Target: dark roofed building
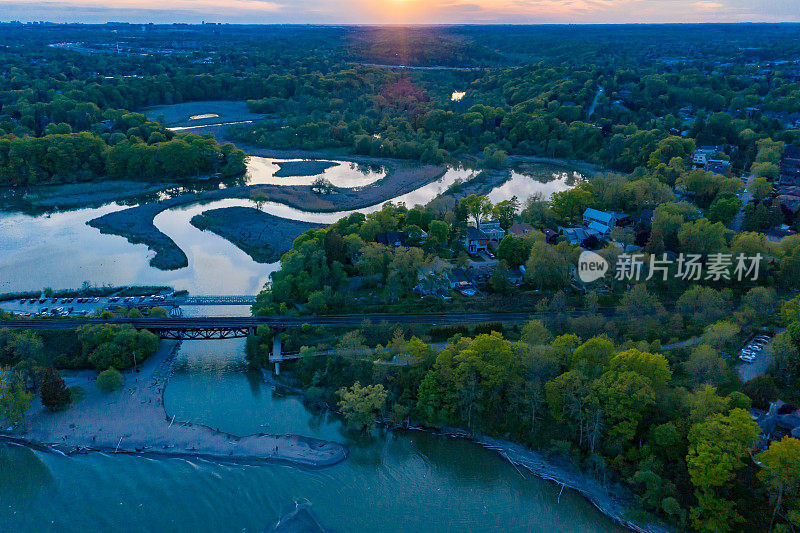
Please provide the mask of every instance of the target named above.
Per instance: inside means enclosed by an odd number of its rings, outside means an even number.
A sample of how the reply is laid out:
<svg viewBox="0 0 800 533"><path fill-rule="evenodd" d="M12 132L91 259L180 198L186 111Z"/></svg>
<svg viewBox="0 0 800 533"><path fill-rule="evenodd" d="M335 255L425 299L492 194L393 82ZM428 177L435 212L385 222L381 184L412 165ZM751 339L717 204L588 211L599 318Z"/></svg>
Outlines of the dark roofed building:
<svg viewBox="0 0 800 533"><path fill-rule="evenodd" d="M484 232L472 226L468 226L466 229L466 234L463 241L469 253L476 253L480 251L486 251L487 249L489 238Z"/></svg>
<svg viewBox="0 0 800 533"><path fill-rule="evenodd" d="M508 234L518 235L524 235L534 230L533 226L527 223L521 223L517 222L519 223L515 223L508 228Z"/></svg>
<svg viewBox="0 0 800 533"><path fill-rule="evenodd" d="M777 400L771 404L768 412L759 415L756 420L762 432L767 441L779 440L788 435L796 438L800 437L800 413L794 405L786 403L780 400Z"/></svg>
<svg viewBox="0 0 800 533"><path fill-rule="evenodd" d="M389 246L397 247L400 246L405 246L407 241L407 235L403 232L384 232L386 233L381 233L376 236L375 242Z"/></svg>

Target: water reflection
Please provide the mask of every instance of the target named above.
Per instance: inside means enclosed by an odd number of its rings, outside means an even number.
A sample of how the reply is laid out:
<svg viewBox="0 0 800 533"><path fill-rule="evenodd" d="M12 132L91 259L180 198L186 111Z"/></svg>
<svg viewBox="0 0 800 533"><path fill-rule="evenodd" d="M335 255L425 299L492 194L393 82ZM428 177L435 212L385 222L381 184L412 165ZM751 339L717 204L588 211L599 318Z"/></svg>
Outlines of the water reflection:
<svg viewBox="0 0 800 533"><path fill-rule="evenodd" d="M120 203L110 203L102 206L35 215L0 211L0 292L35 290L45 287L78 288L86 281L94 285L166 285L200 294L255 294L263 287L271 272L279 268L279 263L259 264L228 241L210 232L202 232L190 224L191 217L211 209L235 206L253 207L250 200L230 199L173 208L160 213L154 220L155 226L171 238L186 254L189 260L188 267L172 271L162 271L148 265L153 254L144 244L131 244L123 237L102 234L96 229L86 225L87 221L126 207ZM522 201L531 194L540 193L546 197L556 191L571 187L580 178L579 174L546 165L532 166L522 171L513 171L510 179L489 194L491 201L497 202L515 195ZM390 200L411 206L426 203L459 181L466 181L475 176L475 171L463 168L449 168L440 179ZM328 213L308 212L273 202L264 202L263 211L279 217L329 225L354 211L350 210ZM376 179L384 171L374 168L351 168L349 164L341 164L324 170L335 175L339 183ZM278 160L265 160L270 169L261 174L264 179L287 180L274 177ZM357 210L366 214L381 209L383 202ZM186 188L161 191L158 196L178 194ZM212 188L221 186L217 182L201 184L198 188Z"/></svg>
<svg viewBox="0 0 800 533"><path fill-rule="evenodd" d="M345 188L358 188L374 183L386 176L386 169L378 165L361 165L356 163L337 161L325 162L290 159L283 160L250 156L247 167L248 167L246 180L247 185L267 184L276 185L311 185L316 179L323 178L336 187ZM309 175L281 176L281 169L286 168L288 164L297 164L300 168L305 165L308 170ZM321 164L328 167L319 172L315 171L314 166ZM324 164L328 162L330 166Z"/></svg>

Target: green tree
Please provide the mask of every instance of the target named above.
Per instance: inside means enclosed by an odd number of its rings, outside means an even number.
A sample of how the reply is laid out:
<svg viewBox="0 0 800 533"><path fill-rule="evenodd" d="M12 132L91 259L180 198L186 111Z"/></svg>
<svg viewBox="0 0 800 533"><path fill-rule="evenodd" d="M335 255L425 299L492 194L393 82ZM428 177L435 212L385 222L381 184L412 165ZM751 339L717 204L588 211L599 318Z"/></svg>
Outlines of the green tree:
<svg viewBox="0 0 800 533"><path fill-rule="evenodd" d="M774 502L773 512L770 521L769 531L772 531L774 522L778 515L784 516L794 529L800 527L800 440L794 438L786 437L779 441L773 441L767 450L758 455L756 459L763 468L758 475L769 489L771 498Z"/></svg>
<svg viewBox="0 0 800 533"><path fill-rule="evenodd" d="M487 196L473 194L462 200L462 203L467 212L473 219L477 228L480 228L480 223L492 213L492 205Z"/></svg>
<svg viewBox="0 0 800 533"><path fill-rule="evenodd" d="M432 220L429 225L429 228L426 243L430 248L436 250L446 245L449 240L450 229L446 222L439 220Z"/></svg>
<svg viewBox="0 0 800 533"><path fill-rule="evenodd" d="M13 426L19 425L24 419L24 415L30 405L33 396L12 380L9 372L0 370L0 420L4 421L6 428L9 424Z"/></svg>
<svg viewBox="0 0 800 533"><path fill-rule="evenodd" d="M706 219L701 219L695 222L690 222L683 224L678 232L678 239L680 246L680 250L687 253L700 254L709 254L725 250L730 232L721 222L712 223Z"/></svg>
<svg viewBox="0 0 800 533"><path fill-rule="evenodd" d="M338 389L337 393L340 398L338 405L348 423L362 431L369 431L374 427L377 416L382 413L386 401L387 393L382 384L362 386L357 380L351 387Z"/></svg>
<svg viewBox="0 0 800 533"><path fill-rule="evenodd" d="M689 433L689 450L686 458L689 475L692 483L696 488L698 506L692 508L691 515L694 526L700 531L731 531L742 519L736 508L736 503L726 499L722 490L734 480L737 472L744 467L744 461L758 437L759 429L746 410L737 408L732 410L729 415L715 414L694 424Z"/></svg>
<svg viewBox="0 0 800 533"><path fill-rule="evenodd" d="M120 388L123 383L123 376L119 371L112 367L107 370L100 372L97 378L97 385L100 390L104 392L111 392Z"/></svg>

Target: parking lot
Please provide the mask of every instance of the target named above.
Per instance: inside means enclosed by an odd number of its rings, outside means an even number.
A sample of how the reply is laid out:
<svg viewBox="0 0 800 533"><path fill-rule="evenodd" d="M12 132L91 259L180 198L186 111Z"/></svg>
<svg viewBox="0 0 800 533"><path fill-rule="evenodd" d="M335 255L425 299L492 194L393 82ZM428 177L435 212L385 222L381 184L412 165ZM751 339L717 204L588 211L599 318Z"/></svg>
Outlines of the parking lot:
<svg viewBox="0 0 800 533"><path fill-rule="evenodd" d="M767 335L761 334L750 339L739 351L738 355L740 362L737 366L737 370L742 380L746 382L766 372L770 365L769 348L773 338Z"/></svg>
<svg viewBox="0 0 800 533"><path fill-rule="evenodd" d="M61 316L88 316L99 310L106 309L114 309L119 307L152 306L165 301L167 297L163 295L153 295L149 296L141 296L81 297L49 298L42 297L0 302L0 309L24 317Z"/></svg>

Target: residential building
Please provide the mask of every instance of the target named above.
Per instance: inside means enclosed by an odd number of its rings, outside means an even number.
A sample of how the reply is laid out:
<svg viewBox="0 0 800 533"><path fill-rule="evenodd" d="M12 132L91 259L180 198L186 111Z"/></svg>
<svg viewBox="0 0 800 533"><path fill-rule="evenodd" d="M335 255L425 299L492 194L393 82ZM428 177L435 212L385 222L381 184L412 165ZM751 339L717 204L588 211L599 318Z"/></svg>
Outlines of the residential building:
<svg viewBox="0 0 800 533"><path fill-rule="evenodd" d="M482 231L472 226L467 226L463 242L469 253L473 254L487 251L489 241L489 237Z"/></svg>
<svg viewBox="0 0 800 533"><path fill-rule="evenodd" d="M398 247L402 246L406 246L407 240L407 235L403 232L387 232L378 234L375 238L375 242L389 246Z"/></svg>
<svg viewBox="0 0 800 533"><path fill-rule="evenodd" d="M800 147L792 145L787 145L784 149L784 153L780 163L780 179L779 181L781 185L796 186L800 186Z"/></svg>
<svg viewBox="0 0 800 533"><path fill-rule="evenodd" d="M790 436L796 438L800 438L800 412L794 405L785 403L781 400L777 400L771 404L769 409L765 414L763 411L753 410L754 419L762 430L762 436L767 442L775 440L780 440L786 436Z"/></svg>
<svg viewBox="0 0 800 533"><path fill-rule="evenodd" d="M578 227L565 227L559 226L558 229L559 234L561 235L571 244L582 246L587 245L594 241L599 241L602 236L597 230Z"/></svg>
<svg viewBox="0 0 800 533"><path fill-rule="evenodd" d="M480 223L480 229L487 237L490 242L497 244L505 236L506 232L502 229L498 220L487 220Z"/></svg>
<svg viewBox="0 0 800 533"><path fill-rule="evenodd" d="M534 230L533 226L527 223L521 223L517 222L510 226L508 230L508 234L516 235L519 236L524 235Z"/></svg>
<svg viewBox="0 0 800 533"><path fill-rule="evenodd" d="M717 146L707 146L697 147L693 155L692 161L693 165L703 167L711 161L715 160L720 162L720 159L714 156L721 153L725 153L725 145L719 145Z"/></svg>
<svg viewBox="0 0 800 533"><path fill-rule="evenodd" d="M544 233L545 237L545 241L549 244L556 244L559 234L559 232L551 229L545 229L543 233Z"/></svg>
<svg viewBox="0 0 800 533"><path fill-rule="evenodd" d="M703 170L724 176L729 174L731 166L731 162L724 160L709 160L709 162L704 166Z"/></svg>
<svg viewBox="0 0 800 533"><path fill-rule="evenodd" d="M618 222L618 217L616 213L602 211L591 208L587 208L583 215L583 227L596 233L600 237L605 237L609 235Z"/></svg>

